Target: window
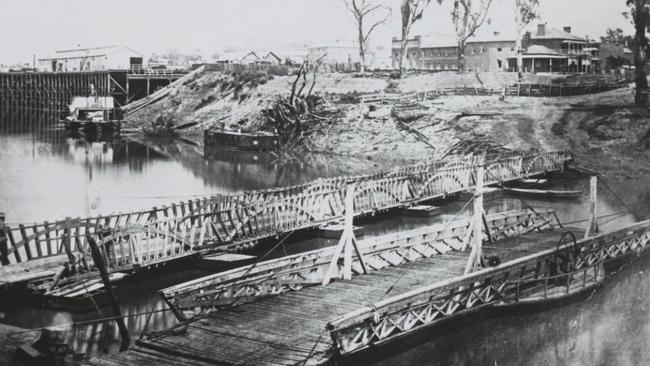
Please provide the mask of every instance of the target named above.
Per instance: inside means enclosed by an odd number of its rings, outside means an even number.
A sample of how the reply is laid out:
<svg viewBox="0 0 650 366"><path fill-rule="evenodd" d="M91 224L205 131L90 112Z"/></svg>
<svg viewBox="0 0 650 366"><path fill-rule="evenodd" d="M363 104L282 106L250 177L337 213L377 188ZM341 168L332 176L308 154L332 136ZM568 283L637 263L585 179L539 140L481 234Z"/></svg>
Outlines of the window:
<svg viewBox="0 0 650 366"><path fill-rule="evenodd" d="M498 49L497 47L497 52L502 52L502 48L500 46Z"/></svg>
<svg viewBox="0 0 650 366"><path fill-rule="evenodd" d="M503 65L502 64L502 60L497 60L497 65L499 69L502 69Z"/></svg>

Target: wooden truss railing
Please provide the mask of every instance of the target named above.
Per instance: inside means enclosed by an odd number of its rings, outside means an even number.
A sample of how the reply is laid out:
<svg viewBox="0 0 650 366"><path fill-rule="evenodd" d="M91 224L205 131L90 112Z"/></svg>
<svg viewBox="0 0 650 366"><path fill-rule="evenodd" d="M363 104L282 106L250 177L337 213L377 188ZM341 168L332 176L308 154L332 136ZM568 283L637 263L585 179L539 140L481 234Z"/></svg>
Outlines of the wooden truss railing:
<svg viewBox="0 0 650 366"><path fill-rule="evenodd" d="M162 290L160 295L175 311L180 318L184 318L181 310L199 307L207 311L224 306L232 306L262 297L274 295L322 283L331 261L335 247L329 247L277 259L265 261L198 279ZM461 250L470 225L469 218L384 236L359 242L359 249L363 256L367 271L374 271L390 266L395 266L452 251ZM488 215L486 220L492 236L500 238L515 236L528 231L549 229L560 223L552 210L543 209L536 212L525 210ZM356 275L364 273L357 257L352 263L352 272ZM344 279L343 261L339 261L334 278Z"/></svg>
<svg viewBox="0 0 650 366"><path fill-rule="evenodd" d="M495 267L474 272L460 277L426 286L373 304L350 313L329 323L328 327L336 352L343 356L366 349L370 346L380 344L431 325L441 320L482 307L526 301L534 297L545 298L551 292L563 288L565 293L577 291L605 276L600 266L605 262L632 252L644 251L650 243L650 221L644 221L613 232L565 244L556 249L552 249L508 262Z"/></svg>
<svg viewBox="0 0 650 366"><path fill-rule="evenodd" d="M475 182L474 176L477 165L483 163L473 158L468 158L417 165L368 175L322 179L306 184L280 188L247 192L231 196L222 196L198 199L149 210L95 217L71 219L5 228L0 234L0 260L5 265L70 252L82 252L87 250L86 235L104 236L125 230L131 234L138 230L144 232L149 226L172 228L175 236L184 229L189 233L209 218L207 240L201 246L221 246L225 249L239 249L251 242L294 230L316 226L326 222L340 220L343 216L343 199L348 184L357 183L354 204L355 216L369 214L473 189ZM569 152L548 152L544 153L528 153L506 157L485 163L485 185L493 184L562 169L571 159ZM173 220L175 225L163 224Z"/></svg>

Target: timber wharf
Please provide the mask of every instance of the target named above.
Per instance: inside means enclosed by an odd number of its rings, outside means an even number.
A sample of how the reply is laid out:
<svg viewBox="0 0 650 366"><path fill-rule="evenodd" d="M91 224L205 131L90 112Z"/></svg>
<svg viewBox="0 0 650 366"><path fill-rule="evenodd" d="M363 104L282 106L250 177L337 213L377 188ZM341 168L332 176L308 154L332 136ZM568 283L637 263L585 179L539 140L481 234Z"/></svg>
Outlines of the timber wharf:
<svg viewBox="0 0 650 366"><path fill-rule="evenodd" d="M5 120L6 116L18 112L52 112L56 113L69 112L68 107L72 101L74 96L89 96L94 93L98 97L112 97L115 103L114 107L122 107L133 101L145 98L160 88L164 87L186 76L188 72L172 72L168 70L104 70L98 71L63 72L0 72L0 121Z"/></svg>
<svg viewBox="0 0 650 366"><path fill-rule="evenodd" d="M606 277L605 263L633 254L639 256L650 244L650 221L639 222L609 233L597 233L595 177L592 178L590 220L586 230L563 227L551 209L534 209L485 215L482 206L482 184L477 186L472 217L357 242L351 230L354 187L348 189L345 200L346 228L337 246L261 262L191 281L162 290L160 296L174 312L181 323L163 332L145 332L131 349L117 355L103 355L89 360L86 365L173 364L203 365L212 364L241 365L292 365L344 363L379 355L386 345L402 342L444 321L453 321L464 315L496 307L548 302L574 296L597 287Z"/></svg>
<svg viewBox="0 0 650 366"><path fill-rule="evenodd" d="M272 241L276 238L296 231L317 228L322 225L342 220L344 211L343 199L349 186L354 183L353 216L358 217L398 209L422 202L474 189L477 183L477 161L473 159L461 159L419 165L363 176L320 179L303 185L242 193L234 196L221 196L199 199L142 211L87 218L75 218L15 227L4 226L0 233L1 285L11 288L28 288L41 295L65 296L71 293L79 294L79 286L98 277L98 271L93 262L88 243L88 236L96 237L110 274L117 273L133 274L155 269L172 263L197 259L202 254L214 252L233 252L250 250L261 241ZM572 160L568 152L516 154L482 163L484 167L484 185L498 184L561 170Z"/></svg>

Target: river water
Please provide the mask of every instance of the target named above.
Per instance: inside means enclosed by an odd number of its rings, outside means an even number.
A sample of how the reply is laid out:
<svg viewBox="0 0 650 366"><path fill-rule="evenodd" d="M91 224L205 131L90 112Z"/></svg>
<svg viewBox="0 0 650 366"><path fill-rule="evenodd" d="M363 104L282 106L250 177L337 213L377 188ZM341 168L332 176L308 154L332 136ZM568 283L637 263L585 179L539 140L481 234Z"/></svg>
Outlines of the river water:
<svg viewBox="0 0 650 366"><path fill-rule="evenodd" d="M9 225L80 216L92 216L114 212L140 209L203 196L302 183L321 177L366 173L374 168L336 159L321 159L317 161L277 160L274 155L215 151L205 154L201 147L185 141L144 141L125 138L102 141L90 141L69 136L65 132L39 126L29 128L22 126L0 129L0 211L5 212ZM588 300L579 301L546 311L529 314L513 314L495 319L485 319L403 350L377 364L388 365L510 365L533 364L636 365L650 359L650 351L644 346L650 338L650 310L647 258L629 265ZM157 309L146 327L148 331L165 329L176 322L158 299L156 290L208 274L205 270L192 269L121 287L117 292L131 332L136 338L145 327L147 312ZM636 217L628 212L601 220L601 229L608 230L650 216L650 186L646 180L606 181L625 204L621 203L603 184L599 186L599 215L606 215L626 211L626 206L636 213ZM35 328L99 318L110 314L106 308L84 313L74 313L37 308L0 301L0 322L28 328ZM587 197L574 201L555 201L523 200L498 194L485 196L487 213L531 207L553 207L563 223L586 218ZM434 218L382 217L367 223L365 236L369 237L451 219L470 197L462 195L456 199L440 202L442 214ZM75 327L75 350L89 354L115 351L119 345L116 326L110 322ZM334 240L312 238L291 242L287 247L288 254L333 244ZM556 188L588 190L588 180L562 177L553 183Z"/></svg>

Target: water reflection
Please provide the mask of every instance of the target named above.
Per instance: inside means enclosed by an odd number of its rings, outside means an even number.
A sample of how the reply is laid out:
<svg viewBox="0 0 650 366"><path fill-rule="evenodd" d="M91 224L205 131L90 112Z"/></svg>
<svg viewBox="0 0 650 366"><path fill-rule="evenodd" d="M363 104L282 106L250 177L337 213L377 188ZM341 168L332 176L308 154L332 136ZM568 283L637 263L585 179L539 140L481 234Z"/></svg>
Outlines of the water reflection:
<svg viewBox="0 0 650 366"><path fill-rule="evenodd" d="M571 303L548 307L529 313L511 310L496 316L486 317L477 316L465 322L464 326L451 330L447 328L431 331L419 344L394 352L381 361L363 363L377 366L390 365L499 365L608 365L631 366L648 364L650 358L647 343L650 338L650 324L648 315L650 292L650 256L645 255L608 279L602 288L584 299L577 299Z"/></svg>
<svg viewBox="0 0 650 366"><path fill-rule="evenodd" d="M321 158L308 161L288 160L279 161L272 153L250 153L225 150L212 150L206 159L202 147L181 139L167 140L153 140L128 136L98 140L74 137L65 131L49 125L26 125L4 129L0 136L0 171L0 198L9 223L31 222L64 218L68 216L93 216L123 211L128 211L177 202L182 199L304 183L320 177L362 173L370 170L367 165L361 166L348 159L343 163L337 159Z"/></svg>
<svg viewBox="0 0 650 366"><path fill-rule="evenodd" d="M89 138L85 136L72 136L46 122L34 124L0 125L0 210L5 212L9 223L38 221L69 216L89 216L150 207L192 197L303 183L320 177L363 173L374 170L372 166L361 166L350 159L321 158L308 161L280 161L271 153L239 153L227 150L208 150L183 140L147 140L130 137ZM649 306L647 276L638 273L644 269L642 263L631 269L588 301L534 315L514 315L496 320L485 319L390 357L383 364L499 364L608 364L607 359L619 364L639 364L638 359L624 360L612 353L620 340L635 332L648 339L650 323L643 311ZM119 295L130 332L136 337L141 334L150 308L163 309L155 291L208 273L199 271L186 271L140 282L136 285L121 287ZM487 195L485 201L487 213L535 207L553 207L562 222L581 220L588 215L587 197L572 201L554 201L517 198L498 193ZM468 194L437 204L441 206L441 216L420 218L396 216L378 217L365 223L365 238L453 219L470 198ZM22 306L4 309L6 322L29 328L84 321L99 317L97 312L78 314ZM76 351L87 353L114 351L119 347L118 331L113 322L77 326L71 336ZM641 220L650 216L650 180L608 182ZM285 253L281 248L269 257L299 252L336 244L334 239L310 238L290 241ZM599 188L599 215L606 215L623 211L626 207L604 187ZM175 319L169 312L159 311L154 314L148 326L148 330L162 330L174 324ZM577 189L587 192L588 180L559 177L552 187L558 189ZM630 213L613 221L601 220L601 229L609 230L637 220ZM633 354L633 343L621 347ZM471 215L469 204L460 215ZM572 226L584 227L587 222L578 222ZM647 353L640 353L641 359L650 357Z"/></svg>

